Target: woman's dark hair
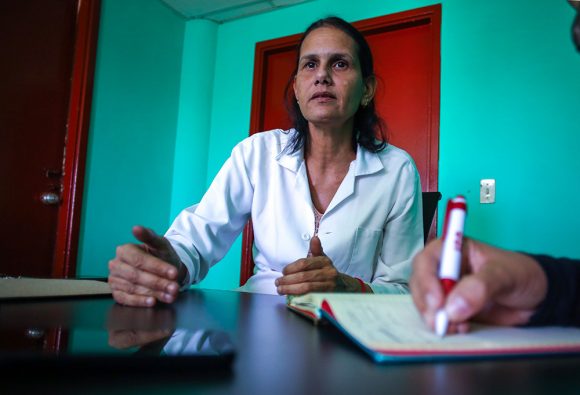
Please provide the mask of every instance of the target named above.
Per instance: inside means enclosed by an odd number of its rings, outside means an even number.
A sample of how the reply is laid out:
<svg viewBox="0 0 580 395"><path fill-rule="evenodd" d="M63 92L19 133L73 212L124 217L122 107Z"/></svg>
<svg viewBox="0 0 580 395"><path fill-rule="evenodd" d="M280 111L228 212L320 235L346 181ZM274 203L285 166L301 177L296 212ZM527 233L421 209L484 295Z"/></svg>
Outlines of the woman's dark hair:
<svg viewBox="0 0 580 395"><path fill-rule="evenodd" d="M308 141L308 122L302 114L293 92L293 83L298 71L298 65L300 54L300 49L306 37L313 31L319 28L328 27L339 29L353 39L357 46L357 53L362 73L363 80L374 76L373 59L369 45L363 35L349 23L340 18L332 16L315 21L309 26L304 33L298 45L296 66L286 85L285 92L285 103L292 126L297 130L290 143L293 153L303 147ZM387 139L384 121L376 114L374 98L365 106L360 106L355 114L354 119L353 148L358 144L372 152L379 152L387 146ZM380 136L381 141L376 141L375 136Z"/></svg>

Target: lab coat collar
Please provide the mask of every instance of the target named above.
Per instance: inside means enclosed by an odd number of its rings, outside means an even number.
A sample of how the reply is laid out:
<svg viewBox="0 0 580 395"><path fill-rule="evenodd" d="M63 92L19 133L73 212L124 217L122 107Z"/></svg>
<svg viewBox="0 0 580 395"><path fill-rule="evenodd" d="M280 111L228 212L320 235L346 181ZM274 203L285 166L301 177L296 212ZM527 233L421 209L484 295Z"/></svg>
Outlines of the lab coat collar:
<svg viewBox="0 0 580 395"><path fill-rule="evenodd" d="M304 146L294 152L291 151L290 143L294 134L296 133L295 129L291 129L287 134L287 137L284 145L279 153L275 156L275 160L282 166L290 170L296 174L304 161Z"/></svg>
<svg viewBox="0 0 580 395"><path fill-rule="evenodd" d="M378 154L369 151L357 144L357 154L354 162L354 177L376 173L384 168L383 164L379 158ZM288 143L291 142L293 134L297 132L293 129L289 131L287 140L285 145L280 152L276 155L275 159L279 164L295 173L297 173L304 161L304 146L292 153Z"/></svg>
<svg viewBox="0 0 580 395"><path fill-rule="evenodd" d="M357 144L357 154L355 160L351 162L349 170L330 203L325 213L326 216L330 212L343 201L353 195L355 186L355 181L357 177L371 174L381 171L384 167L382 162L378 154L369 151ZM312 207L311 199L304 159L304 148L291 153L287 143L278 155L276 155L276 159L280 165L296 174L295 183L295 187L298 194L304 196L307 207ZM291 133L289 133L287 142L291 140Z"/></svg>
<svg viewBox="0 0 580 395"><path fill-rule="evenodd" d="M357 154L356 158L354 162L355 166L355 176L359 176L373 174L383 169L384 165L380 159L378 153L371 152L359 145L357 145Z"/></svg>

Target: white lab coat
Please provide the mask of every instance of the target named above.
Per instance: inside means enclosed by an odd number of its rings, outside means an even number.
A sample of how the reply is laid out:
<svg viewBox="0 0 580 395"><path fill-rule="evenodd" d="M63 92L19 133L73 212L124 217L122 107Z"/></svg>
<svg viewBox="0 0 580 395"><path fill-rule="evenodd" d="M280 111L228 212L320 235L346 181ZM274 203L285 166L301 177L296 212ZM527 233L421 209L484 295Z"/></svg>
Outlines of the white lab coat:
<svg viewBox="0 0 580 395"><path fill-rule="evenodd" d="M189 274L185 286L202 281L210 268L224 256L251 216L253 222L255 273L241 290L276 294L274 282L286 265L306 256L314 229L314 214L302 149L291 154L286 145L293 131L275 130L252 135L238 144L215 178L200 202L181 212L165 235L187 268ZM412 258L423 246L421 193L419 176L412 159L403 151L391 145L377 154L358 146L356 157L321 220L318 234L325 254L331 259L338 271L359 278L369 283L375 293L403 293L408 291L407 282L410 275Z"/></svg>

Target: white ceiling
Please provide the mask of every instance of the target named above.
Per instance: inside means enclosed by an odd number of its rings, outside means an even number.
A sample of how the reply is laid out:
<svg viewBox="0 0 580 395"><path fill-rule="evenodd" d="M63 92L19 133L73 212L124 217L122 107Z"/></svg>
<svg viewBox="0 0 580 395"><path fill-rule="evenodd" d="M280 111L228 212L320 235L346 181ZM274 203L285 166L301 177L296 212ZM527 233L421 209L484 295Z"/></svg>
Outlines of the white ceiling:
<svg viewBox="0 0 580 395"><path fill-rule="evenodd" d="M305 3L313 0L160 0L186 19L204 19L211 20L218 23L222 23L241 18L271 11L284 7Z"/></svg>

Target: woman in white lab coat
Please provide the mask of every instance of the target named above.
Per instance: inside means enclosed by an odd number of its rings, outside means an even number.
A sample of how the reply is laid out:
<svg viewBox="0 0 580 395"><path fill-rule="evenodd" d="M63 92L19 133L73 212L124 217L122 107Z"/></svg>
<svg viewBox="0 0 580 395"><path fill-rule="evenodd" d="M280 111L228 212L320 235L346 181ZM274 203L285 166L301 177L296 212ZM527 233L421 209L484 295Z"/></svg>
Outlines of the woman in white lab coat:
<svg viewBox="0 0 580 395"><path fill-rule="evenodd" d="M133 234L144 244L119 246L111 263L109 280L115 300L125 305L152 306L156 301L173 302L178 291L202 280L210 268L223 257L250 218L253 224L255 273L242 289L255 292L287 294L302 294L308 292L363 292L406 293L413 255L423 247L421 196L419 176L412 160L404 151L374 138L382 133L382 124L375 111L374 96L376 85L370 49L360 32L342 19L332 17L317 21L306 30L301 42L297 66L288 86L288 108L295 127L289 130L273 130L253 135L236 146L200 202L181 212L163 238L142 227L134 227Z"/></svg>

